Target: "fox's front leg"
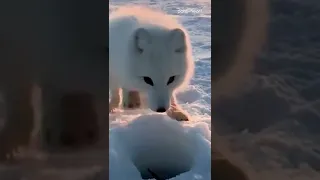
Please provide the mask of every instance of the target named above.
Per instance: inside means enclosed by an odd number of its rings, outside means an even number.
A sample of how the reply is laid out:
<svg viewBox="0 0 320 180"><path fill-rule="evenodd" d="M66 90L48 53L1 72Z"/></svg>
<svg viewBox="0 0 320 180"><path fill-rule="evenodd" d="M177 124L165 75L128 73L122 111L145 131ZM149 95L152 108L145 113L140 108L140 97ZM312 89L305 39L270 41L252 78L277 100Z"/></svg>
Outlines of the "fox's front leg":
<svg viewBox="0 0 320 180"><path fill-rule="evenodd" d="M34 115L32 103L32 88L33 90L32 84L24 83L26 84L22 84L16 85L18 84L8 86L5 90L5 99L6 117L6 121L3 128L0 133L0 161L14 158L13 153L21 146L25 146L29 145L29 143L34 125L34 118L33 120Z"/></svg>
<svg viewBox="0 0 320 180"><path fill-rule="evenodd" d="M114 88L116 89L112 89L111 92L111 101L109 103L109 113L113 112L115 109L119 107L120 101L120 88Z"/></svg>
<svg viewBox="0 0 320 180"><path fill-rule="evenodd" d="M171 101L171 105L169 109L167 111L167 115L172 118L177 120L178 121L189 121L190 117L189 116L186 112L181 109L181 108L176 102L175 96L172 96Z"/></svg>
<svg viewBox="0 0 320 180"><path fill-rule="evenodd" d="M131 109L140 108L141 104L141 102L140 95L138 91L130 91L126 89L122 89L122 103L124 108L129 108Z"/></svg>

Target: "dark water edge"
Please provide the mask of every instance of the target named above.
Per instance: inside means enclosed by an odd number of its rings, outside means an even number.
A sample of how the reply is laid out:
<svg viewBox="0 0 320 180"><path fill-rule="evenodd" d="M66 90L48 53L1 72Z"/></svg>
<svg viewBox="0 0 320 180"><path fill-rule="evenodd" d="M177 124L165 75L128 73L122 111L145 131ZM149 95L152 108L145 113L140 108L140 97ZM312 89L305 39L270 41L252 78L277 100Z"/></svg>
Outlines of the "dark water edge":
<svg viewBox="0 0 320 180"><path fill-rule="evenodd" d="M213 119L218 120L213 122L219 134L224 135L238 134L244 131L252 136L251 140L256 139L255 143L242 142L234 143L234 151L242 151L246 152L250 162L254 164L266 164L264 161L271 157L260 149L263 147L270 148L278 152L277 156L280 157L273 160L279 163L285 168L299 168L299 164L306 163L313 169L320 172L320 60L320 1L314 0L299 1L297 0L271 0L271 19L268 37L268 44L257 60L253 75L252 86L248 91L235 98L224 98L219 100L213 111ZM252 157L253 154L260 157L258 161ZM277 133L280 133L274 138L266 138ZM300 142L294 146L290 141Z"/></svg>

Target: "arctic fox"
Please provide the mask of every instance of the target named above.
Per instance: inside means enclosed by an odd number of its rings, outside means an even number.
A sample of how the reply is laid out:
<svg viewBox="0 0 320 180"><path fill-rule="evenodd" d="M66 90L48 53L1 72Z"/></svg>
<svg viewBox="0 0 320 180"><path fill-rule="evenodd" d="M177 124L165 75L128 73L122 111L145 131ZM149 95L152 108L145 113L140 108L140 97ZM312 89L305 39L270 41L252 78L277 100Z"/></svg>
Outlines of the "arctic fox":
<svg viewBox="0 0 320 180"><path fill-rule="evenodd" d="M136 104L132 102L132 97L139 96L139 92L147 94L148 106L153 111L162 113L165 112L171 117L180 121L185 121L189 120L188 115L177 105L174 94L178 90L188 84L193 74L194 68L191 45L188 34L181 24L167 14L144 7L136 6L132 7L122 7L110 14L109 25L109 86L112 96L109 105L109 111L111 112L120 105L120 88L123 92L123 103L125 107L128 104ZM135 93L134 95L129 94Z"/></svg>

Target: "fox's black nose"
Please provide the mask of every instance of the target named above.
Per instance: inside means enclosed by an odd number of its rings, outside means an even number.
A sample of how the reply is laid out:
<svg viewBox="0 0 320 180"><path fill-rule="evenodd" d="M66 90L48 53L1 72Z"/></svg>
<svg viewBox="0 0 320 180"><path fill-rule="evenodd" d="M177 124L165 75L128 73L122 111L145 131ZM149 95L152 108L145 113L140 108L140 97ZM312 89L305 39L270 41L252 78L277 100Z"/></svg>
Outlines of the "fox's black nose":
<svg viewBox="0 0 320 180"><path fill-rule="evenodd" d="M161 107L156 110L156 111L161 113L166 112L166 109L163 107Z"/></svg>

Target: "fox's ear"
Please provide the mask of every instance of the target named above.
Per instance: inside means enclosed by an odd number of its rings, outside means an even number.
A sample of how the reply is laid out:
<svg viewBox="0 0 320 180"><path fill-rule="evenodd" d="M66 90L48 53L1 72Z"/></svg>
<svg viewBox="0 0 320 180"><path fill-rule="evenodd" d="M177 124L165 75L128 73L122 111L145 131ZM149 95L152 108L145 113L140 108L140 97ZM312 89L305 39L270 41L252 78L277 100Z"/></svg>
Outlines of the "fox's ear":
<svg viewBox="0 0 320 180"><path fill-rule="evenodd" d="M147 46L149 46L151 43L151 37L149 32L144 28L138 28L135 32L134 34L135 46L137 50L139 53L143 53L143 52Z"/></svg>
<svg viewBox="0 0 320 180"><path fill-rule="evenodd" d="M174 52L178 53L182 53L186 51L186 42L185 37L186 39L185 33L182 29L178 28L171 30L170 33L170 39L172 43L172 45Z"/></svg>

